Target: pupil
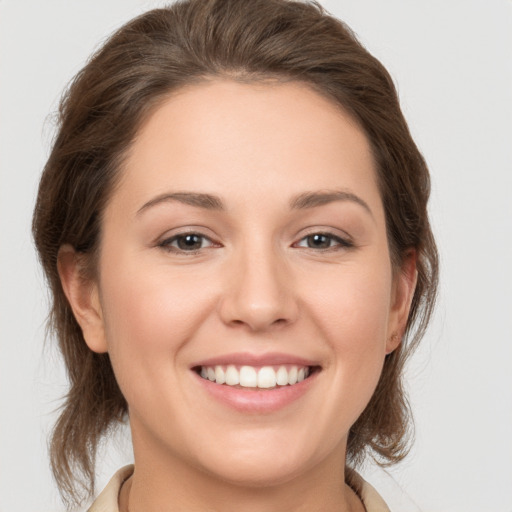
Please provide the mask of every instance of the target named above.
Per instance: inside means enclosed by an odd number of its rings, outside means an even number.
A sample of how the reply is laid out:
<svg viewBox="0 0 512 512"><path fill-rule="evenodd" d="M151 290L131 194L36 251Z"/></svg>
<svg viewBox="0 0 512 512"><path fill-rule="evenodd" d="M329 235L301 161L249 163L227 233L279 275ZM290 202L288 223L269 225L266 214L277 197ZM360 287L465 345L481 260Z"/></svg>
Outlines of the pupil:
<svg viewBox="0 0 512 512"><path fill-rule="evenodd" d="M316 235L311 235L309 238L309 247L320 248L327 248L330 246L330 242L329 238L325 235L319 234L314 234Z"/></svg>
<svg viewBox="0 0 512 512"><path fill-rule="evenodd" d="M192 234L190 235L184 235L178 239L178 245L180 249L188 250L193 249L197 249L201 248L201 238L197 235Z"/></svg>

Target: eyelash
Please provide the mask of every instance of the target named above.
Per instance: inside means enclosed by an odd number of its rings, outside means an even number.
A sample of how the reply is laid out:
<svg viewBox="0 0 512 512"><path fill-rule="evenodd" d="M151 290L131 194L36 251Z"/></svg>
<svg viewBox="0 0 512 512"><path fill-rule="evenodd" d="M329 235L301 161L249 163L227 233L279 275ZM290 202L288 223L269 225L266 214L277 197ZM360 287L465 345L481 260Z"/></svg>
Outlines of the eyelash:
<svg viewBox="0 0 512 512"><path fill-rule="evenodd" d="M197 232L183 232L185 233L180 233L173 236L164 240L158 244L160 247L169 252L173 252L177 254L190 255L198 254L203 249L216 246L220 248L220 244L215 244L209 237ZM208 247L201 247L197 249L188 250L178 247L173 246L174 243L178 244L180 240L188 238L186 237L195 237L203 241L208 241L211 245Z"/></svg>
<svg viewBox="0 0 512 512"><path fill-rule="evenodd" d="M347 238L343 238L328 232L312 232L301 238L298 242L294 244L294 247L304 247L299 245L302 242L315 237L324 237L330 240L331 245L322 248L316 247L311 247L307 246L305 248L320 252L334 251L344 249L349 249L354 247L354 243Z"/></svg>
<svg viewBox="0 0 512 512"><path fill-rule="evenodd" d="M183 232L175 235L160 242L158 246L169 252L184 255L193 255L197 254L202 250L212 247L222 247L214 242L208 237L198 232ZM343 238L328 232L313 232L303 237L297 242L292 245L292 247L301 247L312 250L316 252L323 252L334 251L353 248L354 244L351 240ZM194 237L202 242L206 241L210 244L205 248L201 242L201 247L189 250L174 246L173 244L179 244L180 240L188 238L186 237ZM324 237L328 239L330 245L327 247L312 247L299 245L305 241L308 243L308 239L312 239L314 237Z"/></svg>

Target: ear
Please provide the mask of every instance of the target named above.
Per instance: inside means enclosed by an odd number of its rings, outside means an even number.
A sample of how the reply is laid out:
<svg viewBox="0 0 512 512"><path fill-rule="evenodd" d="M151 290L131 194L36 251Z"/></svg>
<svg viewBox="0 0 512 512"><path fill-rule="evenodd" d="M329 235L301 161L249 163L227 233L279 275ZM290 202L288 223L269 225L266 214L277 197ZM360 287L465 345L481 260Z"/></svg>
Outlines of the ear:
<svg viewBox="0 0 512 512"><path fill-rule="evenodd" d="M59 249L58 258L58 272L63 289L75 317L82 330L84 338L89 348L93 351L99 353L107 352L106 341L102 310L99 298L99 290L96 282L84 276L84 256L76 252L72 246L65 244Z"/></svg>
<svg viewBox="0 0 512 512"><path fill-rule="evenodd" d="M388 354L394 351L400 344L405 330L416 286L417 278L417 255L415 250L411 250L405 256L401 266L394 277L393 289L387 340L386 345L386 353Z"/></svg>

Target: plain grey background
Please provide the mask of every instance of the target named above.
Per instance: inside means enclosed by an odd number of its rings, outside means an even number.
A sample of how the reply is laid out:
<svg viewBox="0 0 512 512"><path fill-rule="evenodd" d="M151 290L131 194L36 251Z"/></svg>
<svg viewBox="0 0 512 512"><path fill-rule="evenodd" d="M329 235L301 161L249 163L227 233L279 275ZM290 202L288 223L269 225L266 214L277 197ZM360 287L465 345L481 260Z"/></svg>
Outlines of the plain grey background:
<svg viewBox="0 0 512 512"><path fill-rule="evenodd" d="M404 463L386 473L367 468L364 475L388 498L393 511L454 512L512 512L512 4L511 0L326 0L321 3L351 26L363 42L388 68L398 85L403 108L415 138L430 165L433 185L431 215L441 254L441 290L437 313L431 328L408 370L408 384L418 427L414 451ZM47 295L31 242L30 221L39 175L48 154L53 131L52 116L64 86L106 36L133 16L165 2L142 0L0 0L0 512L62 511L47 465L46 436L55 418L54 411L67 387L61 363L51 343L43 347ZM123 434L117 442L102 449L99 460L98 487L102 487L120 464L130 461L129 438Z"/></svg>

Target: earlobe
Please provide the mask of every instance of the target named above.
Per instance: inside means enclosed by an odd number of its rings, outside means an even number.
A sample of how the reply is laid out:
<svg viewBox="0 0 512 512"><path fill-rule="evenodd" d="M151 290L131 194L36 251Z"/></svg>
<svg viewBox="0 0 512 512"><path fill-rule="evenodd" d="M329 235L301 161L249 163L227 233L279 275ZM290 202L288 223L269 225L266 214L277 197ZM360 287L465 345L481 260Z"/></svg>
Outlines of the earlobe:
<svg viewBox="0 0 512 512"><path fill-rule="evenodd" d="M394 351L400 345L406 326L416 286L417 278L417 255L415 250L411 250L405 255L401 268L396 274L395 279L388 334L388 338L386 344L386 353L388 354Z"/></svg>
<svg viewBox="0 0 512 512"><path fill-rule="evenodd" d="M107 352L104 324L97 283L85 277L83 271L84 265L83 256L77 253L70 245L66 244L59 249L58 258L58 270L61 283L65 294L75 317L82 330L85 341L90 349L95 352L102 353Z"/></svg>
<svg viewBox="0 0 512 512"><path fill-rule="evenodd" d="M391 335L388 339L386 345L386 355L387 355L393 352L393 351L397 349L401 342L401 336L396 332L395 332L391 334Z"/></svg>

